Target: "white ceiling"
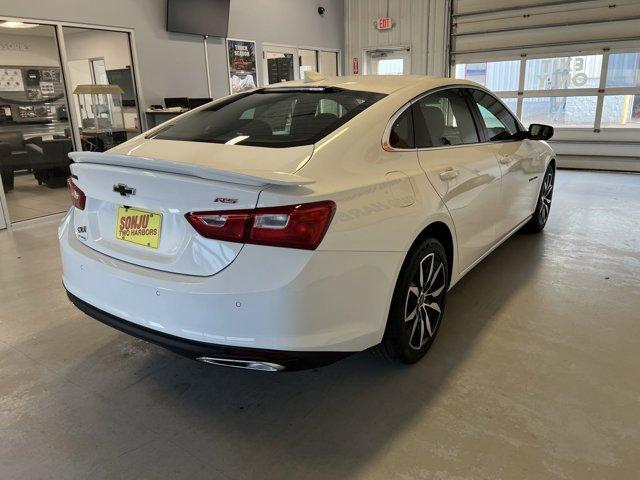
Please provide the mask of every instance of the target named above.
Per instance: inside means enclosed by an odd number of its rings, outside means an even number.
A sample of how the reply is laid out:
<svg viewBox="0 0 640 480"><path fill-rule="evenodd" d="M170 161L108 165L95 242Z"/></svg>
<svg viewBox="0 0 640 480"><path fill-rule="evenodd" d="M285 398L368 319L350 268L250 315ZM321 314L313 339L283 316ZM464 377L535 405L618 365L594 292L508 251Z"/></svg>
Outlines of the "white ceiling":
<svg viewBox="0 0 640 480"><path fill-rule="evenodd" d="M0 26L0 35L33 36L54 37L55 31L55 27L50 25L40 25L34 28L8 28Z"/></svg>

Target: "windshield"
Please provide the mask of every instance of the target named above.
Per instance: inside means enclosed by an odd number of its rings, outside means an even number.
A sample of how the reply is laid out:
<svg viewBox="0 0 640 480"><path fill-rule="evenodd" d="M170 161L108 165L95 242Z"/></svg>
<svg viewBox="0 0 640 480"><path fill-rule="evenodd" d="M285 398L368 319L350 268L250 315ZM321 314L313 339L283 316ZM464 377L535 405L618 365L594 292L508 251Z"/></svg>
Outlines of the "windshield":
<svg viewBox="0 0 640 480"><path fill-rule="evenodd" d="M279 88L260 90L232 97L202 110L188 115L156 133L152 138L162 139L272 147L286 147L311 144L315 143L385 96L378 93L315 87L313 88Z"/></svg>

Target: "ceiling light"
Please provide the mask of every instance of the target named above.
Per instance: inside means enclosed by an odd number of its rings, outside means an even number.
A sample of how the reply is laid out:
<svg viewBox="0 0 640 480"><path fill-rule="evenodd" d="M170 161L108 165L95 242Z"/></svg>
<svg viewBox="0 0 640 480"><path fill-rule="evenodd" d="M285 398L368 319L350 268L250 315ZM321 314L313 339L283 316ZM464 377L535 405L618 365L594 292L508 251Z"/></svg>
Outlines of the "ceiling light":
<svg viewBox="0 0 640 480"><path fill-rule="evenodd" d="M0 27L17 29L21 29L38 27L40 25L36 24L30 24L21 22L11 21L6 21L1 23L0 22Z"/></svg>

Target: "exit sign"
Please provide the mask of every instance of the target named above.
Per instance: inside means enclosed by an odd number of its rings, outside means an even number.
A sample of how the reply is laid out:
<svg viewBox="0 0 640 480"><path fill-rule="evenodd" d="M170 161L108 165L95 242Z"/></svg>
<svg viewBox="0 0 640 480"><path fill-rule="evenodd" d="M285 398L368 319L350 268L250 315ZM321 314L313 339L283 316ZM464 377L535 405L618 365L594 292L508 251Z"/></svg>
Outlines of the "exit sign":
<svg viewBox="0 0 640 480"><path fill-rule="evenodd" d="M391 29L393 25L390 17L382 17L378 19L376 23L376 28L379 30L386 30Z"/></svg>

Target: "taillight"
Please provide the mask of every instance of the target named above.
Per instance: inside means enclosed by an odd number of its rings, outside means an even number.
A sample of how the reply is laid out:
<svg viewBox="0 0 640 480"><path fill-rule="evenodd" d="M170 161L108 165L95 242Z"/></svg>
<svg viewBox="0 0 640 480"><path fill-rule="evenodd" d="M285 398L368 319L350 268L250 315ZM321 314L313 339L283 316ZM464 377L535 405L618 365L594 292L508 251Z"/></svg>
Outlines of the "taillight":
<svg viewBox="0 0 640 480"><path fill-rule="evenodd" d="M251 215L250 211L238 211L234 212L211 212L189 213L185 215L190 224L203 236L207 238L236 242L244 242L246 225Z"/></svg>
<svg viewBox="0 0 640 480"><path fill-rule="evenodd" d="M328 201L284 207L263 208L255 210L248 235L247 243L314 250L320 244L327 230L335 212L335 202Z"/></svg>
<svg viewBox="0 0 640 480"><path fill-rule="evenodd" d="M326 233L335 212L336 206L332 200L312 203L278 207L261 208L250 210L199 212L191 212L184 215L190 224L204 237L213 239L244 243L313 250L317 248Z"/></svg>
<svg viewBox="0 0 640 480"><path fill-rule="evenodd" d="M86 196L82 190L73 182L73 178L69 177L67 183L70 193L73 205L80 210L84 210L86 202Z"/></svg>

